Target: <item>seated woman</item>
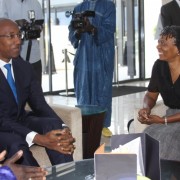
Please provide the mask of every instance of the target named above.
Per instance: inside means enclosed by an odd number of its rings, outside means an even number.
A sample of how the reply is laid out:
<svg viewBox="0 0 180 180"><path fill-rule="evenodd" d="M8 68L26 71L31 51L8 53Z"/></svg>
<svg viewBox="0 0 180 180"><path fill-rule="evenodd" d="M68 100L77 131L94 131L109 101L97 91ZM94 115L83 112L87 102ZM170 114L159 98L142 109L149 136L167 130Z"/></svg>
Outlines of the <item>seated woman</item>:
<svg viewBox="0 0 180 180"><path fill-rule="evenodd" d="M154 64L150 81L147 92L144 98L143 107L138 113L139 116L138 119L142 124L146 124L150 125L143 131L156 139L160 142L160 155L161 159L173 160L180 161L180 26L168 26L163 29L160 35L160 39L158 41L157 49L159 53L159 58ZM151 114L151 110L155 105L159 94L161 95L165 105L168 106L168 110L166 111L166 115L162 117L155 115Z"/></svg>

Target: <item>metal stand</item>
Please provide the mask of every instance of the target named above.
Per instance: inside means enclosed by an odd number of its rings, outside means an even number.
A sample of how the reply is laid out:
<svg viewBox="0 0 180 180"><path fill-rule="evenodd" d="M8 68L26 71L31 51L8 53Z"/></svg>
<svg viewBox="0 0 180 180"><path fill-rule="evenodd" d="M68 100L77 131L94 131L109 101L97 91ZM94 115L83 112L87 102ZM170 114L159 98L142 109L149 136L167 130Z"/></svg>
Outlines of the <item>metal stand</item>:
<svg viewBox="0 0 180 180"><path fill-rule="evenodd" d="M73 92L68 92L68 76L67 67L67 63L71 61L70 60L67 54L68 50L67 52L67 49L65 49L62 51L64 55L64 58L62 62L66 63L65 64L65 92L58 93L61 95L65 95L66 96L74 94Z"/></svg>
<svg viewBox="0 0 180 180"><path fill-rule="evenodd" d="M117 84L115 86L119 87L119 76L118 78L119 74L119 70L118 67L119 69L118 64L118 48L119 47L115 46L115 52L114 63L115 61L114 65L115 63L114 70L114 82Z"/></svg>

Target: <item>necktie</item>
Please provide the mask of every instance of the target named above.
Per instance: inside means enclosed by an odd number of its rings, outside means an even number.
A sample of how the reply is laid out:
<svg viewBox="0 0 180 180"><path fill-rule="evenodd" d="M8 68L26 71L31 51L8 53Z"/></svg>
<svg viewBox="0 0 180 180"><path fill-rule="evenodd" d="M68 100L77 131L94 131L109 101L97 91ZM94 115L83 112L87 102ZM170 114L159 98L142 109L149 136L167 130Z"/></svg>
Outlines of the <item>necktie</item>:
<svg viewBox="0 0 180 180"><path fill-rule="evenodd" d="M13 93L16 100L16 102L18 102L17 99L17 95L16 88L14 80L12 76L11 68L11 64L7 64L3 66L7 69L7 80Z"/></svg>

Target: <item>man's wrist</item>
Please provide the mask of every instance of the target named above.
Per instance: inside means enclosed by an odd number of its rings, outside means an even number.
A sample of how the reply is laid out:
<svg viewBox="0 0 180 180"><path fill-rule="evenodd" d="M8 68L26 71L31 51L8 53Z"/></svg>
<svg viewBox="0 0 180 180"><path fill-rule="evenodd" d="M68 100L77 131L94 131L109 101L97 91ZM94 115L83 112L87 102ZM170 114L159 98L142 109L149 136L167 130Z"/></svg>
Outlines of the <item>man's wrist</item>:
<svg viewBox="0 0 180 180"><path fill-rule="evenodd" d="M43 135L37 134L34 136L33 143L36 144L43 146L43 140L42 139Z"/></svg>
<svg viewBox="0 0 180 180"><path fill-rule="evenodd" d="M26 137L26 142L28 143L29 147L33 145L34 143L33 142L35 137L37 133L33 131L29 133L28 133Z"/></svg>

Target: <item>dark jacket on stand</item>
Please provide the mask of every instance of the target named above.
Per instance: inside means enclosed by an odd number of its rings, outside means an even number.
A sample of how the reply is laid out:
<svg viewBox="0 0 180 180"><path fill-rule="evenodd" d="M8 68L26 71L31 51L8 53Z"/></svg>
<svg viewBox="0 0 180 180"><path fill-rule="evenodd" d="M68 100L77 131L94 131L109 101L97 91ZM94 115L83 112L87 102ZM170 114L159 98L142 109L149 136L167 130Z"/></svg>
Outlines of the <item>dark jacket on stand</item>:
<svg viewBox="0 0 180 180"><path fill-rule="evenodd" d="M177 0L174 0L166 4L161 7L161 18L162 26L165 27L165 26L178 25L180 26L180 8L176 1Z"/></svg>

